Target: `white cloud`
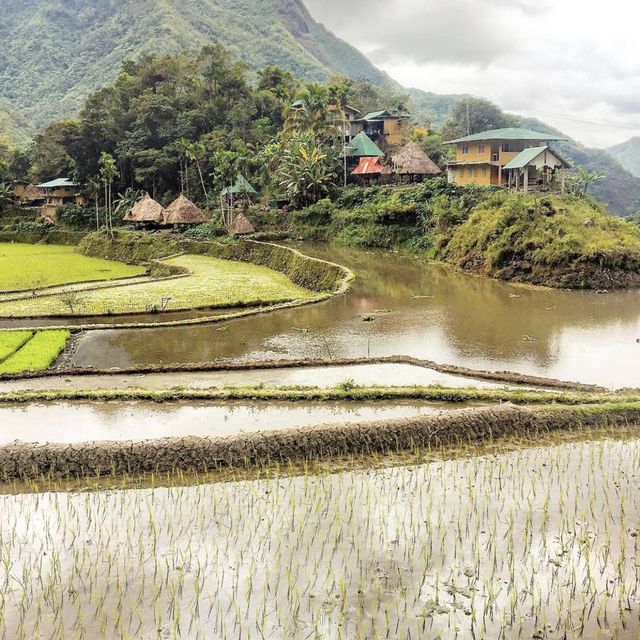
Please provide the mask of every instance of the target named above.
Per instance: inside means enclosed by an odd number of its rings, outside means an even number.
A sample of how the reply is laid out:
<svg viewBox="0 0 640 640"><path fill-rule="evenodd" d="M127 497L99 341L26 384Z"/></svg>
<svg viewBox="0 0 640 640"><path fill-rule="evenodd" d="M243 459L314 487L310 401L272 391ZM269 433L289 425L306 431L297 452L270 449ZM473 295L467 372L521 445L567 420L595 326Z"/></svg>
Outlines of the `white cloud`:
<svg viewBox="0 0 640 640"><path fill-rule="evenodd" d="M439 0L351 0L346 6L343 0L306 0L313 14L335 32L368 54L374 62L403 84L441 93L470 93L490 98L506 109L538 117L591 145L606 146L640 134L640 62L637 27L640 8L626 0L610 0L606 3L589 0L457 0L446 2Z"/></svg>

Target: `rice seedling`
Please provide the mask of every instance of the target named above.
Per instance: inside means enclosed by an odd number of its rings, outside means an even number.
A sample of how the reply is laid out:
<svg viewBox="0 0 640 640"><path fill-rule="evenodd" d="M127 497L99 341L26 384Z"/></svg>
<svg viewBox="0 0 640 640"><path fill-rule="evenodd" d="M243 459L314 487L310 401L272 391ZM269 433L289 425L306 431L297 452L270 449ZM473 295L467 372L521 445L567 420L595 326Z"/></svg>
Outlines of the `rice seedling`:
<svg viewBox="0 0 640 640"><path fill-rule="evenodd" d="M31 337L24 341L21 347L17 349L3 361L0 357L0 374L21 373L27 371L42 371L48 369L62 353L71 335L69 331L63 330L45 330L34 333L28 332ZM5 336L9 336L14 332L0 332L0 345Z"/></svg>
<svg viewBox="0 0 640 640"><path fill-rule="evenodd" d="M77 253L74 247L51 245L33 245L0 243L0 291L26 291L45 287L72 283L115 279L140 275L145 272L145 267L128 265L123 263L85 256Z"/></svg>
<svg viewBox="0 0 640 640"><path fill-rule="evenodd" d="M313 297L312 292L295 284L283 274L262 266L218 259L205 256L185 255L165 261L168 265L184 268L191 274L185 278L134 283L112 288L91 288L81 292L76 289L72 291L75 298L72 305L68 304L70 291L64 291L57 295L24 298L0 303L0 317L38 317L76 315L81 316L162 312L206 308L217 308L274 304Z"/></svg>
<svg viewBox="0 0 640 640"><path fill-rule="evenodd" d="M178 474L167 487L154 475L132 489L47 493L42 480L29 485L30 493L0 496L0 638L241 638L245 639L432 638L609 638L635 640L640 630L638 543L640 442L632 432L625 438L604 431L585 439L562 439L521 447L496 443L452 457L436 450L413 453L430 461L403 464L391 454L380 467L358 467L327 474L305 466L254 479L239 476L213 482Z"/></svg>
<svg viewBox="0 0 640 640"><path fill-rule="evenodd" d="M4 361L29 341L33 335L33 331L0 331L0 363Z"/></svg>

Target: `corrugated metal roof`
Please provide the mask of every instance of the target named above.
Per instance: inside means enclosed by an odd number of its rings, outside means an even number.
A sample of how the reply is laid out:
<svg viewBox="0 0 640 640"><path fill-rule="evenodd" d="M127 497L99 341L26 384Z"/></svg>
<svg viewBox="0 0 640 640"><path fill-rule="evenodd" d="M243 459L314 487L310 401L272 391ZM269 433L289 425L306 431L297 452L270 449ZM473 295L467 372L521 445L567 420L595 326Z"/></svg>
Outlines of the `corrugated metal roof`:
<svg viewBox="0 0 640 640"><path fill-rule="evenodd" d="M505 128L501 129L490 130L449 141L446 144L452 144L464 142L499 140L528 140L551 141L559 141L567 139L560 136L522 128Z"/></svg>
<svg viewBox="0 0 640 640"><path fill-rule="evenodd" d="M358 166L352 171L352 175L374 175L383 173L384 168L380 161L380 157L362 157Z"/></svg>
<svg viewBox="0 0 640 640"><path fill-rule="evenodd" d="M506 170L515 169L522 169L528 165L545 151L548 151L561 162L564 166L569 167L569 163L563 159L560 155L548 146L542 147L534 147L526 149L502 168Z"/></svg>
<svg viewBox="0 0 640 640"><path fill-rule="evenodd" d="M354 138L346 148L346 155L349 157L384 157L384 153L380 149L363 131Z"/></svg>
<svg viewBox="0 0 640 640"><path fill-rule="evenodd" d="M73 182L68 178L59 178L36 186L39 188L57 188L66 187L75 188L79 186Z"/></svg>

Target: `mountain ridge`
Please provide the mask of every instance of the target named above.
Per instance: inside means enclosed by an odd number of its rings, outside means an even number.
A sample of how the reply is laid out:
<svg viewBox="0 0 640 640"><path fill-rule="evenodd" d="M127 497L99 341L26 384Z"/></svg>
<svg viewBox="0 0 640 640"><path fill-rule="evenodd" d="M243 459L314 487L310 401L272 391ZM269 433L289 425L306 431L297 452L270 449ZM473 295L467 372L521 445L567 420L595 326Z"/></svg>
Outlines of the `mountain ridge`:
<svg viewBox="0 0 640 640"><path fill-rule="evenodd" d="M615 158L624 168L636 177L640 178L640 137L635 136L624 142L604 149L608 154Z"/></svg>

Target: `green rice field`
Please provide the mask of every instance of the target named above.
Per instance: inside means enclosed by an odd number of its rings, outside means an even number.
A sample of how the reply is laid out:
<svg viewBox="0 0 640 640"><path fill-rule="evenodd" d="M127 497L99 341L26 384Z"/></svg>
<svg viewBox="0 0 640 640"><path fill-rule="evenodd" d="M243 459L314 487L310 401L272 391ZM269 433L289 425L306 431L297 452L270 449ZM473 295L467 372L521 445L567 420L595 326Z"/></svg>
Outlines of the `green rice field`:
<svg viewBox="0 0 640 640"><path fill-rule="evenodd" d="M69 300L69 291L51 295L35 296L7 302L0 302L0 317L88 316L186 310L202 308L234 307L285 302L313 297L311 292L296 285L284 275L265 267L245 263L228 261L202 256L186 255L166 261L169 265L185 268L192 274L184 278L135 282L130 285L73 292L73 299Z"/></svg>
<svg viewBox="0 0 640 640"><path fill-rule="evenodd" d="M135 276L145 273L144 267L129 265L117 262L84 256L76 252L74 247L65 246L0 243L0 292L15 291L24 291L46 287L79 282L108 280Z"/></svg>
<svg viewBox="0 0 640 640"><path fill-rule="evenodd" d="M640 441L634 428L625 433L592 433L589 438L470 451L451 458L431 451L426 462L395 461L396 467L353 468L334 473L303 472L163 488L150 483L122 490L43 493L36 483L29 493L0 496L0 636L17 640L49 638L128 638L284 640L465 639L636 640L640 633L640 527Z"/></svg>
<svg viewBox="0 0 640 640"><path fill-rule="evenodd" d="M48 369L62 353L70 337L70 332L63 330L43 330L34 333L30 331L0 331L0 374L10 374L42 371Z"/></svg>

